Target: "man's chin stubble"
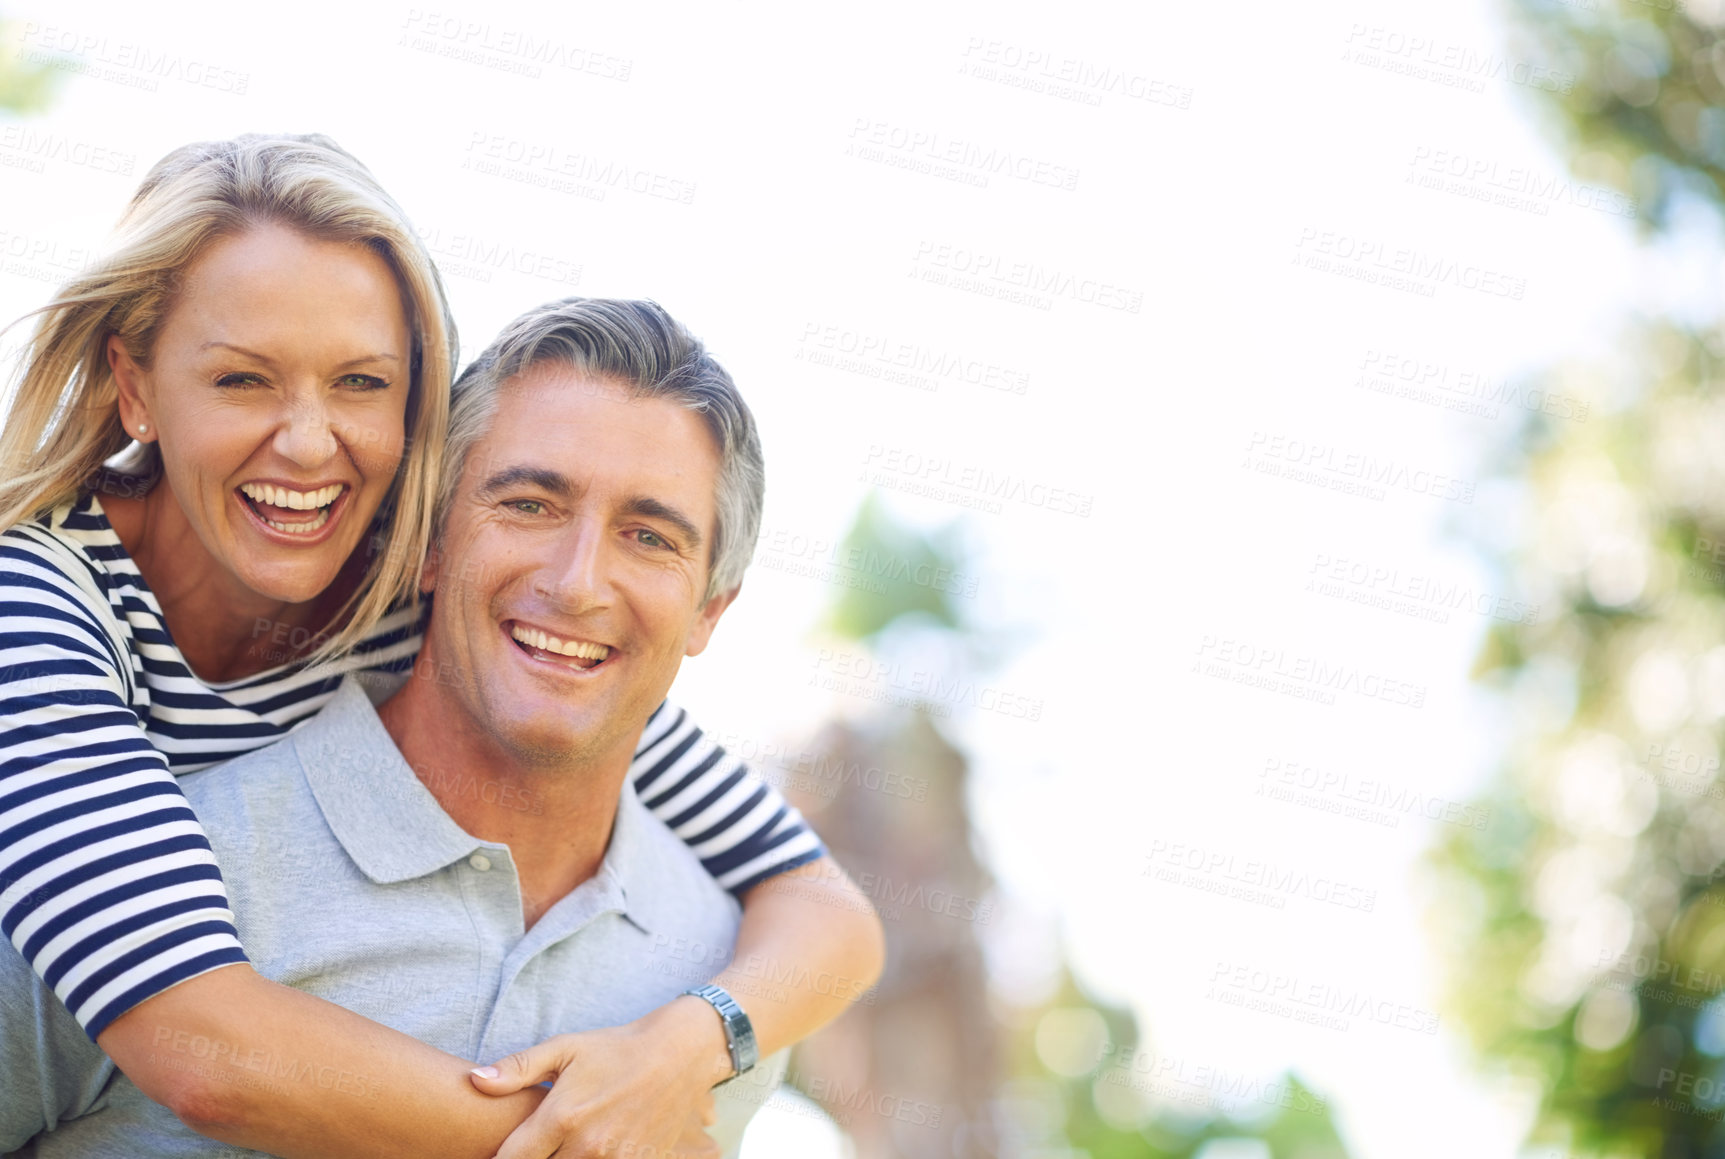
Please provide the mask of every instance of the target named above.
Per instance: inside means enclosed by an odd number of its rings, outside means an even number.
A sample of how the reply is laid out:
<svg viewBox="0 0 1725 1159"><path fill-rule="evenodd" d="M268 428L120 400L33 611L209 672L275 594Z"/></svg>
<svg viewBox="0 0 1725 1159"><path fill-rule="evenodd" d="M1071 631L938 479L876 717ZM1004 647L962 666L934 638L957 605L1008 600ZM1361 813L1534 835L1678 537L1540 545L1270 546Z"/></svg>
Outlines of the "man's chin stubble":
<svg viewBox="0 0 1725 1159"><path fill-rule="evenodd" d="M614 735L581 734L551 738L541 738L530 736L515 737L506 729L497 729L492 734L521 770L550 777L563 777L590 767L616 745L617 739Z"/></svg>

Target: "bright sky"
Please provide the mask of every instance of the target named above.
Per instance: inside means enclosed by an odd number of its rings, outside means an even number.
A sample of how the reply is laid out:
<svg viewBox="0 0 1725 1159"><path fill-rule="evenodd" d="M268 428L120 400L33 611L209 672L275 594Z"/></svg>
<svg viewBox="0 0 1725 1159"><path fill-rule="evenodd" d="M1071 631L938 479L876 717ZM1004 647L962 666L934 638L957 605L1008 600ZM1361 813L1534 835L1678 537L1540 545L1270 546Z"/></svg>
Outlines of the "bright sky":
<svg viewBox="0 0 1725 1159"><path fill-rule="evenodd" d="M995 932L1003 985L1034 991L1036 940L1057 930L1091 987L1136 1009L1161 1055L1271 1076L1291 1066L1328 1099L1361 1159L1516 1155L1525 1111L1500 1083L1473 1078L1451 1030L1419 1031L1435 1004L1432 957L1412 865L1439 825L1404 815L1396 827L1334 813L1345 793L1406 793L1459 806L1492 769L1502 726L1465 675L1492 614L1517 615L1526 596L1484 568L1466 541L1512 535L1514 495L1487 480L1487 454L1516 427L1529 371L1565 353L1604 349L1627 310L1716 308L1717 259L1638 251L1620 202L1578 184L1537 120L1531 74L1487 2L1256 4L821 6L305 3L273 15L180 4L171 23L135 4L9 3L10 45L80 62L48 115L0 124L0 315L21 315L103 238L142 172L174 145L262 128L326 132L366 161L418 221L443 269L469 354L526 305L569 293L655 297L707 339L747 393L763 427L778 564L818 564L872 488L905 520L944 527L1006 480L997 510L971 510L977 620L1011 644L1011 659L989 678L1006 703L1041 704L1040 720L958 706L949 724L975 756L975 816L1004 895ZM781 568L757 567L708 654L686 668L676 693L710 729L745 740L800 739L833 713L868 713L872 701L810 685L837 662L813 628L837 587ZM1229 1004L1275 976L1407 1006L1401 1028L1360 1016L1340 1030ZM1186 887L1189 865L1226 888L1262 864L1343 886L1340 905L1284 891L1281 908ZM1304 691L1339 669L1350 686L1331 705L1210 675L1275 674ZM906 383L877 352L978 370L979 383L911 367ZM1432 622L1433 583L1487 597ZM1255 794L1328 785L1305 804ZM1355 602L1393 589L1403 611Z"/></svg>

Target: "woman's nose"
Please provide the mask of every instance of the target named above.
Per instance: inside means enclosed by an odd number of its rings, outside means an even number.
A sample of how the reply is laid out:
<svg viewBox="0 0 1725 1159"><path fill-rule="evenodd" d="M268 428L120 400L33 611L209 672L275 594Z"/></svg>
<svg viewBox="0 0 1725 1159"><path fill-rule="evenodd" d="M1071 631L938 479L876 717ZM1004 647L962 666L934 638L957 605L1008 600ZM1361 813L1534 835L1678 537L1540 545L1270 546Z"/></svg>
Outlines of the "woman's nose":
<svg viewBox="0 0 1725 1159"><path fill-rule="evenodd" d="M276 450L291 462L303 467L317 467L328 461L337 452L338 442L331 415L321 401L300 399L290 402L280 420L275 443Z"/></svg>

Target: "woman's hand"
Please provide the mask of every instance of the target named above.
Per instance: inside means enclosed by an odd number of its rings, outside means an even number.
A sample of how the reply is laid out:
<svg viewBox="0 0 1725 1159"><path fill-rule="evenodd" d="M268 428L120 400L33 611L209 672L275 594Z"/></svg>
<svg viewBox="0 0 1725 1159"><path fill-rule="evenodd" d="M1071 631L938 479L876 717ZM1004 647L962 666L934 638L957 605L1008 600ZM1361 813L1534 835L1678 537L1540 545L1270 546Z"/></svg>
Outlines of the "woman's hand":
<svg viewBox="0 0 1725 1159"><path fill-rule="evenodd" d="M710 1004L685 995L625 1026L559 1036L494 1064L496 1078L474 1073L474 1087L500 1097L556 1080L544 1102L509 1137L496 1159L575 1159L615 1153L622 1142L651 1147L643 1156L673 1154L688 1114L715 1084L732 1075L723 1023ZM756 884L743 896L743 915L732 963L713 980L738 998L749 1015L762 1059L804 1038L862 998L882 973L885 939L872 903L829 856Z"/></svg>
<svg viewBox="0 0 1725 1159"><path fill-rule="evenodd" d="M552 1079L555 1084L538 1109L512 1133L498 1152L497 1159L578 1159L622 1153L649 1156L718 1156L717 1148L699 1127L714 1121L712 1086L731 1075L722 1024L710 1004L685 996L625 1026L561 1035L474 1071L473 1085L487 1094L504 1096Z"/></svg>

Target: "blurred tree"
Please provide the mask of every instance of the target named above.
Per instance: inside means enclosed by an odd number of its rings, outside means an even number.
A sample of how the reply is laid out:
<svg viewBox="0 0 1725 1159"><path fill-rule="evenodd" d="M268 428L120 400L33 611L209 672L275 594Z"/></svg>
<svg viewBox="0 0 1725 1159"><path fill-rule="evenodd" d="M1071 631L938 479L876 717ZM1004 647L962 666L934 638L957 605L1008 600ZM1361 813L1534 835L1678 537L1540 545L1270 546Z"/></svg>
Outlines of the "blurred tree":
<svg viewBox="0 0 1725 1159"><path fill-rule="evenodd" d="M975 850L966 797L969 761L929 718L950 708L915 695L900 696L891 683L860 691L889 693L892 699L826 725L806 748L813 755L785 787L882 914L888 938L888 962L878 986L843 1021L798 1049L790 1077L849 1130L861 1159L993 1156L996 1152L990 1108L1000 1076L998 1036L986 1002L987 982L976 928L992 919L991 880ZM956 682L969 678L949 646L970 633L948 590L959 569L956 531L932 536L900 525L873 496L865 501L840 549L839 562L863 582L841 588L830 610L827 629L847 646L911 668L935 668Z"/></svg>
<svg viewBox="0 0 1725 1159"><path fill-rule="evenodd" d="M1491 824L1449 836L1432 855L1441 886L1431 922L1451 956L1450 1001L1484 1054L1539 1098L1533 1138L1572 1156L1725 1156L1725 798L1719 758L1725 691L1725 339L1716 327L1636 319L1606 364L1554 366L1539 385L1559 396L1603 395L1610 405L1587 423L1536 416L1501 464L1525 502L1523 543L1490 549L1543 608L1534 622L1499 625L1486 640L1475 676L1504 694L1514 738L1490 798ZM1528 86L1529 97L1570 149L1575 176L1631 195L1649 236L1716 227L1725 201L1725 7L1716 0L1517 0L1513 56L1543 67L1550 83Z"/></svg>
<svg viewBox="0 0 1725 1159"><path fill-rule="evenodd" d="M961 593L975 594L976 573L963 546L962 524L931 533L906 527L871 494L839 549L838 562L860 582L842 587L824 630L893 671L936 673L955 696L909 694L838 715L809 742L784 786L884 916L888 961L881 982L845 1018L798 1048L789 1078L847 1128L861 1159L979 1157L1061 1159L1192 1159L1212 1140L1259 1140L1275 1159L1346 1159L1323 1100L1290 1078L1270 1082L1210 1069L1173 1074L1144 1046L1130 1013L1089 998L1062 966L1058 990L1030 1009L1016 1009L991 988L982 940L999 922L996 893L969 818L970 760L939 723L993 662L981 628L961 611ZM888 677L882 693L921 685Z"/></svg>

